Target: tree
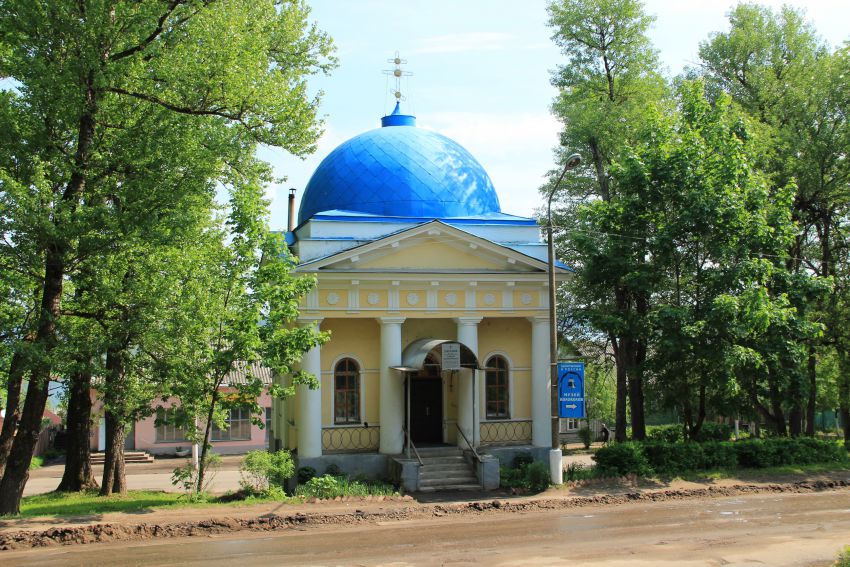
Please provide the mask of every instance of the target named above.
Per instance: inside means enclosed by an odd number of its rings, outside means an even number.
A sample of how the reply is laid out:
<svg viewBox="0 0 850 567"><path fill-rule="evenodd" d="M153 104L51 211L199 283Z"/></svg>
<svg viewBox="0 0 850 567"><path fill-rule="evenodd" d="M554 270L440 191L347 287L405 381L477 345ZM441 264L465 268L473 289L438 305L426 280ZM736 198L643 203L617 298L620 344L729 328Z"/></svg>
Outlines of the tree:
<svg viewBox="0 0 850 567"><path fill-rule="evenodd" d="M278 374L294 374L293 384L290 388L272 387L270 394L279 398L293 395L296 384L306 384L313 388L318 387L318 378L292 369L303 353L327 341L329 333L319 333L310 327L293 327L298 311L299 300L316 284L314 278L290 276L295 263L280 235L269 231L267 225L268 205L259 182L268 172L257 163L258 168L241 170L245 176L233 180L229 214L224 233L210 233L196 252L200 255L192 265L197 266L191 285L181 299L178 317L173 318L172 335L183 336L184 342L173 350L175 372L179 377L169 392L180 400L182 421L193 439L202 445L195 482L198 493L203 489L205 472L213 425L224 427L225 412L232 409L248 409L256 423L264 423L264 412L257 402L263 386L258 377L250 376L246 384L228 385L235 391L224 393L225 378L241 364L249 373L251 363L260 362Z"/></svg>
<svg viewBox="0 0 850 567"><path fill-rule="evenodd" d="M798 234L789 246L788 267L797 274L811 274L833 280L838 272L836 263L846 230L850 166L845 158L848 126L847 117L846 76L842 70L840 52L831 53L801 13L786 6L777 12L755 4L740 4L730 14L730 30L716 34L700 46L701 71L715 91L728 93L761 126L752 133L762 138L764 151L757 161L777 188L794 181L798 189L792 207L793 217L798 225ZM827 334L809 340L804 370L800 380L794 380L789 395L788 419L792 435L800 434L804 420L807 434L813 435L818 383L817 361L821 352L837 339L831 334L836 325L827 324ZM808 296L813 305L796 305L814 322L826 322L837 319L837 287L831 294Z"/></svg>
<svg viewBox="0 0 850 567"><path fill-rule="evenodd" d="M599 200L605 203L621 204L617 185L611 174L611 164L633 136L645 108L655 104L665 93L664 81L656 71L657 56L646 35L653 18L645 14L642 3L637 0L560 0L549 4L549 24L554 30L553 40L558 44L568 61L554 73L552 82L560 91L552 109L564 125L558 159L562 161L575 150L590 157L589 166L568 182L566 193L574 198ZM627 396L631 403L633 435L639 439L644 438L643 365L647 346L638 322L648 314L648 300L639 278L626 278L613 288L583 288L577 292L576 302L606 312L624 324L604 326L604 337L612 345L616 363L617 388L615 433L618 441L625 440ZM555 214L558 226L570 226L574 214L574 206ZM560 254L579 269L582 261L568 245L560 245ZM638 251L619 248L607 251L640 261Z"/></svg>
<svg viewBox="0 0 850 567"><path fill-rule="evenodd" d="M79 267L82 241L97 242L104 208L115 204L109 196L134 169L112 145L115 132L130 130L138 141L148 135L133 118L161 110L185 119L180 124L195 133L198 146L204 147L210 166L226 164L235 155L252 152L257 142L273 145L299 155L312 151L320 129L316 118L317 98L308 97L305 77L332 67L330 39L306 22L308 10L302 2L232 0L217 2L210 0L129 1L11 0L0 4L0 75L13 78L21 86L12 97L20 113L15 119L23 125L27 144L11 161L24 164L34 172L26 179L4 174L0 191L18 209L6 231L13 244L4 248L4 254L14 254L13 248L35 246L42 257L42 290L34 326L32 371L18 430L0 487L0 515L17 512L47 396L47 386L54 360L66 278ZM221 176L228 168L210 168Z"/></svg>

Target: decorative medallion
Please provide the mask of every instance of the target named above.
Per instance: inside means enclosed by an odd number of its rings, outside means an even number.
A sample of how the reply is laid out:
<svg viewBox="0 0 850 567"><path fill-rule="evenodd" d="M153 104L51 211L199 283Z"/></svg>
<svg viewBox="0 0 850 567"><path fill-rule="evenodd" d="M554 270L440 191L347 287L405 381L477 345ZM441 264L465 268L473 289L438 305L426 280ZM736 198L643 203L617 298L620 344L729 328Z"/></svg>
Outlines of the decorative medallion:
<svg viewBox="0 0 850 567"><path fill-rule="evenodd" d="M487 293L486 295L485 293L483 300L485 304L486 305L490 306L494 305L496 301L496 296L492 293Z"/></svg>
<svg viewBox="0 0 850 567"><path fill-rule="evenodd" d="M335 293L336 292L332 292L327 295L327 296L326 300L329 305L335 305L339 302L340 298L339 294Z"/></svg>
<svg viewBox="0 0 850 567"><path fill-rule="evenodd" d="M528 293L523 293L521 296L521 303L524 305L530 305L532 302L532 296Z"/></svg>
<svg viewBox="0 0 850 567"><path fill-rule="evenodd" d="M457 294L453 292L450 292L445 295L445 301L447 305L452 306L456 306L457 302Z"/></svg>
<svg viewBox="0 0 850 567"><path fill-rule="evenodd" d="M407 301L408 304L414 306L418 304L420 299L419 295L416 293L411 292L413 293L408 293L406 297Z"/></svg>
<svg viewBox="0 0 850 567"><path fill-rule="evenodd" d="M378 304L380 299L378 294L374 292L372 292L367 295L367 302L368 304L373 306Z"/></svg>

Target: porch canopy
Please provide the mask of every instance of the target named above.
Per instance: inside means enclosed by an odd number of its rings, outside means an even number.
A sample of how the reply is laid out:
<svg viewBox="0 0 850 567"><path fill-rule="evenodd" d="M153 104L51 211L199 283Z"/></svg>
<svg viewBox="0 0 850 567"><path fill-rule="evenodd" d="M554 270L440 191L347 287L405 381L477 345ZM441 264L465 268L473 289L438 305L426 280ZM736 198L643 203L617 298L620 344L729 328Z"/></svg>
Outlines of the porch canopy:
<svg viewBox="0 0 850 567"><path fill-rule="evenodd" d="M440 339L423 338L425 339L419 339L409 344L404 350L402 354L402 365L390 368L403 372L417 372L422 370L427 356L432 352L442 361L442 345L449 344L455 344L460 345L460 366L463 368L474 369L484 369L479 366L478 360L474 353L465 345L457 341Z"/></svg>

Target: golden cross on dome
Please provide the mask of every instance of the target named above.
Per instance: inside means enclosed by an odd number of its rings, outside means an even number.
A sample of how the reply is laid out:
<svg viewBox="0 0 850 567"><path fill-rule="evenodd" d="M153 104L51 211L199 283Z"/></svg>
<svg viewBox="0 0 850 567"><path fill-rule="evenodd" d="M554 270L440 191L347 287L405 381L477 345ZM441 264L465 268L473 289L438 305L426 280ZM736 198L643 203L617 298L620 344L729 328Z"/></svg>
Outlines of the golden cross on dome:
<svg viewBox="0 0 850 567"><path fill-rule="evenodd" d="M401 81L402 77L408 77L413 75L413 73L402 70L401 65L407 64L407 60L401 58L399 52L396 50L394 58L387 59L387 62L395 65L395 69L385 70L382 73L395 78L395 89L390 91L397 100L406 100L401 91Z"/></svg>

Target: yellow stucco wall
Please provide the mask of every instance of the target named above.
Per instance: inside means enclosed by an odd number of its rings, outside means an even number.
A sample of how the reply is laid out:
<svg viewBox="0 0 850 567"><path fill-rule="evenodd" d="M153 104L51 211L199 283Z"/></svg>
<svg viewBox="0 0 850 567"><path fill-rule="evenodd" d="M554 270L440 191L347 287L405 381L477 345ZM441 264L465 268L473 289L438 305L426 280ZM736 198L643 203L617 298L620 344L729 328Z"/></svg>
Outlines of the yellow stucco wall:
<svg viewBox="0 0 850 567"><path fill-rule="evenodd" d="M483 257L480 252L469 248L458 248L433 239L429 240L420 244L392 249L379 257L371 258L364 258L358 262L358 267L367 269L410 268L419 270L426 269L436 269L489 270L504 269L504 261L498 261Z"/></svg>
<svg viewBox="0 0 850 567"><path fill-rule="evenodd" d="M525 419L531 417L531 323L525 318L508 317L510 318L486 318L479 325L479 355L485 365L488 355L498 353L506 356L510 364L511 395L512 419ZM484 419L485 409L482 402L482 409L481 418Z"/></svg>
<svg viewBox="0 0 850 567"><path fill-rule="evenodd" d="M377 423L379 419L379 384L380 328L376 319L347 319L336 318L323 320L320 329L331 331L331 340L321 349L322 381L322 426L333 426L332 405L334 364L343 357L353 357L360 365L362 385L361 391L363 398L361 419L371 423Z"/></svg>

